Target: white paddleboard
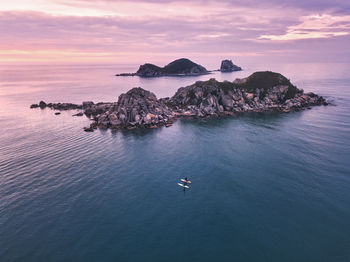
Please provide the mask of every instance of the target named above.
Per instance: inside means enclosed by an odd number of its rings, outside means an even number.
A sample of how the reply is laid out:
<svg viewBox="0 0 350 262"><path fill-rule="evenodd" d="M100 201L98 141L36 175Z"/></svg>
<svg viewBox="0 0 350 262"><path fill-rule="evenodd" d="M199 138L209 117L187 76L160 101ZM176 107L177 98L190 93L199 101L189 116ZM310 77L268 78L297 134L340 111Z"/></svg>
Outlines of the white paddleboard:
<svg viewBox="0 0 350 262"><path fill-rule="evenodd" d="M185 188L189 188L189 186L181 184L182 183L178 183L178 185Z"/></svg>
<svg viewBox="0 0 350 262"><path fill-rule="evenodd" d="M191 181L183 179L180 180L183 182L191 183Z"/></svg>

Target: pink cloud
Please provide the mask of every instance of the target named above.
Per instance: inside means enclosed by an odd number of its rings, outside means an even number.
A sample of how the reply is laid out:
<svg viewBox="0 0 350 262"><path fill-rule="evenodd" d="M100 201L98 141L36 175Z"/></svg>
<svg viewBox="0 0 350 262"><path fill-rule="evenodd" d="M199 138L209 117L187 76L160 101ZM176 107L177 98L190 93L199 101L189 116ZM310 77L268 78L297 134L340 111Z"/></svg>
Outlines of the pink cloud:
<svg viewBox="0 0 350 262"><path fill-rule="evenodd" d="M207 1L203 0L177 1L115 1L105 0L93 1L81 0L77 1L59 0L34 0L25 3L21 0L14 0L0 4L0 33L1 37L0 52L3 61L26 59L38 60L42 59L51 60L125 61L138 60L155 57L160 59L164 57L219 56L225 57L231 55L240 56L283 55L283 51L295 54L304 52L315 53L315 38L324 38L317 42L319 52L332 54L341 48L348 39L349 25L348 14L340 14L337 7L328 10L330 3L322 0L312 5L297 1L293 5L288 1L271 0L267 1L248 0L243 3L239 1ZM315 9L322 10L318 19L310 17ZM340 1L343 8L342 12L346 12L347 2ZM299 44L289 40L303 39ZM326 23L330 18L337 18L331 23ZM266 39L283 41L268 41Z"/></svg>
<svg viewBox="0 0 350 262"><path fill-rule="evenodd" d="M276 35L262 35L258 38L263 39L267 39L281 41L298 40L302 39L325 38L329 38L337 36L345 36L350 34L350 15L346 16L337 16L326 14L320 15L313 15L305 16L301 17L301 23L294 25L288 26L286 34Z"/></svg>

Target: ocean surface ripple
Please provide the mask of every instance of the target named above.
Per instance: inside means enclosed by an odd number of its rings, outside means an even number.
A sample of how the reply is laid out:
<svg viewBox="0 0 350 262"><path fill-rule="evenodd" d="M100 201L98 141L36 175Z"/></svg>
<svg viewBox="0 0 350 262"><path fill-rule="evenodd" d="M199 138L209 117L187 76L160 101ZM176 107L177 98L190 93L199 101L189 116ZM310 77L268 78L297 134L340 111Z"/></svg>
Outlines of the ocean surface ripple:
<svg viewBox="0 0 350 262"><path fill-rule="evenodd" d="M267 68L283 73L301 88L322 95L333 104L288 114L249 114L230 118L206 120L178 120L172 127L149 130L83 132L82 128L90 122L86 117L71 117L76 111L67 111L56 117L53 110L29 109L29 105L44 100L48 102L116 101L120 94L135 86L140 86L153 92L159 97L171 96L179 87L212 77L222 80L233 80L237 77L244 77L257 70L265 70L264 66L247 65L245 71L228 74L216 73L210 76L145 79L134 77L115 78L114 73L131 70L120 66L103 65L79 66L0 66L0 261L249 261L350 261L350 79L348 75L350 64L276 64ZM187 176L192 182L191 188L185 191L177 185L178 180Z"/></svg>

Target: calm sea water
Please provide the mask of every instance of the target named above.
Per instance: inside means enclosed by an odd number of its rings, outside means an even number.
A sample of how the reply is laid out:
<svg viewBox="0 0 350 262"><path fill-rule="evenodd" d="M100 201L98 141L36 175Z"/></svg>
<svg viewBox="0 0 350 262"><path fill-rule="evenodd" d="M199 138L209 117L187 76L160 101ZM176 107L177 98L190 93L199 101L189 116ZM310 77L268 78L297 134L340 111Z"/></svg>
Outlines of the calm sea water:
<svg viewBox="0 0 350 262"><path fill-rule="evenodd" d="M244 64L245 71L229 74L216 73L210 76L144 79L133 77L116 78L114 73L134 71L136 66L101 65L39 66L0 66L0 261L251 261L350 261L350 87L349 64L274 64L266 66ZM29 109L29 105L44 100L48 102L116 101L119 94L137 85L152 91L159 97L170 96L180 87L212 77L221 80L247 76L254 71L268 69L283 73L300 88L321 94L337 106L319 107L301 112L286 114L254 114L218 120L178 121L171 127L154 130L121 132L101 131L86 133L81 129L90 122L86 117L72 117L73 111L67 111L56 117L53 110ZM191 189L185 191L177 185L178 180L186 176L192 181Z"/></svg>

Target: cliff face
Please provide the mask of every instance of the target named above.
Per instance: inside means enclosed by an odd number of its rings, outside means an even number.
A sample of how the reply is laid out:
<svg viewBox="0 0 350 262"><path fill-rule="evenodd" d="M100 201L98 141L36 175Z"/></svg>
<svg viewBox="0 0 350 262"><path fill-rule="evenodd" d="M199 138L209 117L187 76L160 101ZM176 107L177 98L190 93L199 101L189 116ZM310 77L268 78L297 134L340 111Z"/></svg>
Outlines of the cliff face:
<svg viewBox="0 0 350 262"><path fill-rule="evenodd" d="M120 74L116 76L121 76L136 75L142 77L148 77L171 76L189 76L205 74L209 73L206 68L189 60L190 59L181 58L170 63L164 67L160 67L152 64L147 63L143 65L141 65L136 73L126 74Z"/></svg>
<svg viewBox="0 0 350 262"><path fill-rule="evenodd" d="M173 97L158 99L153 93L141 88L133 88L125 94L120 95L117 102L113 103L101 103L95 104L91 102L85 102L81 105L67 104L48 104L52 108L66 110L72 108L83 108L85 114L93 117L94 121L85 131L93 131L96 127L103 128L125 129L144 128L154 128L165 125L169 127L176 118L189 116L199 118L205 117L210 118L246 112L269 112L276 111L283 112L298 111L318 105L328 105L324 98L312 93L305 93L296 87L286 78L281 74L270 72L257 72L246 78L242 79L237 79L232 82L220 82L214 79L206 81L199 81L189 86L179 88ZM32 105L33 109L40 105Z"/></svg>

